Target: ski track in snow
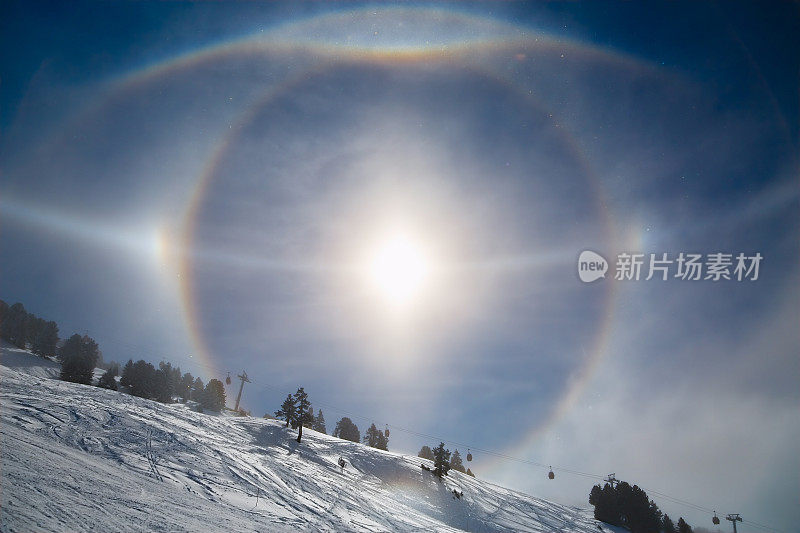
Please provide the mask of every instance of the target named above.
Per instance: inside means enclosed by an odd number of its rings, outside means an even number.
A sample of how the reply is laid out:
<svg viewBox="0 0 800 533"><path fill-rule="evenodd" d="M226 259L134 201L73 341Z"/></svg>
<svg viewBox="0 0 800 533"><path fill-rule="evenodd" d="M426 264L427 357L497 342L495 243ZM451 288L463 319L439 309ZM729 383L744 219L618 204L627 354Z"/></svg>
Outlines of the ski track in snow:
<svg viewBox="0 0 800 533"><path fill-rule="evenodd" d="M304 429L302 444L295 442L296 433L277 421L197 413L180 404L166 405L122 393L58 381L58 364L4 344L0 349L0 450L2 461L0 531L252 531L455 532L600 532L590 510L555 504L452 471L442 483L420 467L427 460L378 450ZM336 462L341 455L348 463L343 473ZM454 499L452 489L463 491L463 499ZM603 531L623 531L603 524Z"/></svg>

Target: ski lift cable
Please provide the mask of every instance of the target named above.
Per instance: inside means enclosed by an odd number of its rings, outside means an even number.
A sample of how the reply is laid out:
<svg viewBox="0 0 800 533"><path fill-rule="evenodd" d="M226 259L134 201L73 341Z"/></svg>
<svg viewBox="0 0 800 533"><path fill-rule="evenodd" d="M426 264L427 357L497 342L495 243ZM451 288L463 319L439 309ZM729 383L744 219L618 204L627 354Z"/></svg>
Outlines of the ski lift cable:
<svg viewBox="0 0 800 533"><path fill-rule="evenodd" d="M412 435L444 442L454 445L469 448L479 452L513 462L521 463L543 468L550 468L549 466L539 462L512 456L504 453L458 442L451 439L416 431L408 428L392 424L386 424L394 429ZM673 503L685 506L701 512L714 512L709 509L668 495L662 492L642 487L646 491L661 497ZM351 417L367 421L380 419L376 417L360 415L327 403L316 402L317 405ZM557 466L552 470L595 480L603 480L606 476L563 467ZM255 380L251 380L253 386L265 390L282 391L282 388L263 382ZM197 361L191 362L210 371L215 375L221 373L218 368L210 364Z"/></svg>
<svg viewBox="0 0 800 533"><path fill-rule="evenodd" d="M512 456L499 452L458 442L445 438L417 431L404 427L391 424L385 424L389 427L398 431L417 436L440 441L474 450L506 460L535 466L587 478L595 480L604 480L606 476L563 467L553 467L534 461ZM714 513L712 509L677 498L656 490L639 485L644 491L658 496L674 504L684 506L703 513ZM334 411L356 418L368 421L379 419L378 417L362 416L326 403L318 402L316 404ZM781 531L752 521L743 521L749 525L769 531ZM264 383L260 383L256 385L266 389L278 390L278 388Z"/></svg>
<svg viewBox="0 0 800 533"><path fill-rule="evenodd" d="M742 522L753 527L762 529L763 530L776 532L780 533L780 530L777 529L769 526L748 520L742 519Z"/></svg>
<svg viewBox="0 0 800 533"><path fill-rule="evenodd" d="M217 366L187 356L173 354L169 355L108 336L103 334L103 343L125 348L121 351L140 356L144 353L157 356L166 361L177 359L182 359L198 367L204 368L213 375L225 375ZM412 435L432 439L467 448L508 461L531 465L545 469L550 469L549 465L535 461L512 456L499 452L458 442L438 436L416 431L392 424L385 424L394 429ZM712 509L677 498L660 491L640 486L642 489L672 503L684 506L700 512L713 513ZM557 466L551 470L591 479L602 480L607 476L563 467ZM317 405L345 415L367 421L381 419L378 417L362 416L326 403L316 402ZM283 388L251 379L251 385L264 390L282 391ZM750 520L743 520L743 523L762 530L780 532L778 529ZM64 328L76 330L75 328Z"/></svg>

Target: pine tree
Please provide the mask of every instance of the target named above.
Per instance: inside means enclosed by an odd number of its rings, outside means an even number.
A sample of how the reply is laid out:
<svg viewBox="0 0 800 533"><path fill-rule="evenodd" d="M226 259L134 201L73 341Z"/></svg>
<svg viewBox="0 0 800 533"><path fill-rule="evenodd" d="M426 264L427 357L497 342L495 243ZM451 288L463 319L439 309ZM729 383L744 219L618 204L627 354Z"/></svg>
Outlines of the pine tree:
<svg viewBox="0 0 800 533"><path fill-rule="evenodd" d="M418 454L418 457L431 460L434 460L434 456L433 452L429 446L425 445L424 444Z"/></svg>
<svg viewBox="0 0 800 533"><path fill-rule="evenodd" d="M681 517L680 516L677 525L677 527L678 533L693 533L693 530L689 524L685 522L683 518Z"/></svg>
<svg viewBox="0 0 800 533"><path fill-rule="evenodd" d="M475 477L474 473L470 470L472 469L467 468L466 474L472 477Z"/></svg>
<svg viewBox="0 0 800 533"><path fill-rule="evenodd" d="M133 370L133 366L134 364L132 359L130 359L123 368L121 376L120 385L126 387L130 387Z"/></svg>
<svg viewBox="0 0 800 533"><path fill-rule="evenodd" d="M153 378L153 398L162 403L171 403L172 399L172 389L169 371L162 366L162 367L155 371Z"/></svg>
<svg viewBox="0 0 800 533"><path fill-rule="evenodd" d="M379 430L373 423L365 433L363 440L364 443L371 447L384 450L388 450L388 438L384 435L383 431Z"/></svg>
<svg viewBox="0 0 800 533"><path fill-rule="evenodd" d="M308 412L311 405L308 396L303 387L299 387L294 396L295 404L297 407L297 423L298 431L297 442L300 443L302 436L302 429L306 422L309 413Z"/></svg>
<svg viewBox="0 0 800 533"><path fill-rule="evenodd" d="M296 412L296 408L295 401L291 394L286 396L286 398L278 411L275 411L276 418L282 419L286 421L286 426L287 428L295 418Z"/></svg>
<svg viewBox="0 0 800 533"><path fill-rule="evenodd" d="M672 525L668 517L662 518L662 513L654 501L648 499L646 492L636 485L632 486L628 483L623 481L613 488L608 482L602 488L597 484L592 488L589 498L589 503L595 507L594 512L594 518L613 525L626 527L633 533L650 533Z"/></svg>
<svg viewBox="0 0 800 533"><path fill-rule="evenodd" d="M312 428L314 421L314 414L313 407L309 406L308 412L307 412L305 418L304 416L303 426L308 429L312 429Z"/></svg>
<svg viewBox="0 0 800 533"><path fill-rule="evenodd" d="M622 525L622 521L620 515L617 503L617 495L616 491L610 484L606 483L602 488L598 485L593 486L589 499L589 503L594 506L594 515L595 519L614 525Z"/></svg>
<svg viewBox="0 0 800 533"><path fill-rule="evenodd" d="M95 341L87 336L82 336L75 334L67 340L61 350L60 357L62 366L60 376L62 380L85 384L91 384L94 369L96 365L99 355L98 347Z"/></svg>
<svg viewBox="0 0 800 533"><path fill-rule="evenodd" d="M202 400L205 388L203 382L201 378L197 377L194 382L191 393L191 400L199 402Z"/></svg>
<svg viewBox="0 0 800 533"><path fill-rule="evenodd" d="M97 386L99 387L116 391L117 389L117 383L115 378L117 374L113 369L109 369L104 373L98 381Z"/></svg>
<svg viewBox="0 0 800 533"><path fill-rule="evenodd" d="M661 530L664 533L677 533L677 529L676 529L675 525L671 519L667 514L663 514Z"/></svg>
<svg viewBox="0 0 800 533"><path fill-rule="evenodd" d="M190 373L183 374L183 376L177 389L177 392L184 402L188 401L191 397L192 387L193 387L194 379Z"/></svg>
<svg viewBox="0 0 800 533"><path fill-rule="evenodd" d="M361 439L358 427L353 423L351 419L347 417L343 417L336 425L333 434L334 437L336 437L354 442L360 442Z"/></svg>
<svg viewBox="0 0 800 533"><path fill-rule="evenodd" d="M43 356L51 356L55 354L58 341L58 327L56 323L52 321L48 322L38 319L38 326L32 342L32 349L33 353Z"/></svg>
<svg viewBox="0 0 800 533"><path fill-rule="evenodd" d="M23 349L26 347L28 314L22 304L18 302L11 306L5 314L4 320L2 324L2 338L10 342L16 346Z"/></svg>
<svg viewBox="0 0 800 533"><path fill-rule="evenodd" d="M313 424L312 429L321 433L326 434L326 428L324 416L321 408L314 419L314 423Z"/></svg>
<svg viewBox="0 0 800 533"><path fill-rule="evenodd" d="M434 473L440 478L447 475L450 468L450 450L445 449L443 441L433 450L434 458Z"/></svg>
<svg viewBox="0 0 800 533"><path fill-rule="evenodd" d="M465 468L462 461L460 454L457 449L453 453L450 459L450 469L461 472L461 473L465 473Z"/></svg>
<svg viewBox="0 0 800 533"><path fill-rule="evenodd" d="M657 531L661 525L662 521L662 512L655 503L652 499L649 503L649 508L647 513L647 517L644 523L644 531Z"/></svg>
<svg viewBox="0 0 800 533"><path fill-rule="evenodd" d="M129 371L127 363L123 373L123 380L128 387L131 394L139 397L151 399L155 397L156 389L156 370L153 365L143 360L139 360L133 363Z"/></svg>
<svg viewBox="0 0 800 533"><path fill-rule="evenodd" d="M224 386L220 380L212 379L206 385L201 403L204 409L209 409L215 411L221 411L225 406L226 399Z"/></svg>

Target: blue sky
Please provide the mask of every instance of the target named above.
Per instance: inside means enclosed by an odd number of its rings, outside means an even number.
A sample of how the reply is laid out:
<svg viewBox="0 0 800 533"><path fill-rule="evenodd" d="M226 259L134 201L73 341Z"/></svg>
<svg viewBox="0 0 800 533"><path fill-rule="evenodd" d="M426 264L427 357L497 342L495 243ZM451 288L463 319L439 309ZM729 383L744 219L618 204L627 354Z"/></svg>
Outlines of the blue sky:
<svg viewBox="0 0 800 533"><path fill-rule="evenodd" d="M206 379L246 369L254 383L245 389L243 405L259 415L276 409L284 395L303 385L332 426L345 413L363 429L372 421L414 431L393 431L389 448L412 453L432 441L416 432L573 470L618 476L676 497L791 531L798 517L798 269L798 14L795 6L777 5L767 12L752 5L567 3L373 6L313 3L19 3L3 3L0 102L0 298L60 323L63 335L86 331L98 340L107 360L168 360ZM588 248L613 261L618 252L763 254L758 281L600 281L583 285L576 276L576 257ZM432 265L429 280L402 311L386 303L362 266L398 230L408 236ZM475 473L534 494L584 506L592 480L563 473L551 484L539 468L475 454ZM655 499L668 512L702 526L708 514Z"/></svg>

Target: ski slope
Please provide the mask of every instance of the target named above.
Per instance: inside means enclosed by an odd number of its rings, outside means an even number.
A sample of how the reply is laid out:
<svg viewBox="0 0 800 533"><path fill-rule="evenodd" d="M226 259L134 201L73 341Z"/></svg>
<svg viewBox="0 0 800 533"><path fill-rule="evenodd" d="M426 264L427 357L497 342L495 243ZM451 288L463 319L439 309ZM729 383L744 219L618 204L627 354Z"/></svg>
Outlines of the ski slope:
<svg viewBox="0 0 800 533"><path fill-rule="evenodd" d="M455 531L598 532L600 524L592 518L591 511L551 503L455 472L440 481L420 467L426 461L416 457L385 452L304 429L302 444L295 442L296 433L277 421L195 413L181 404L166 405L113 391L58 381L51 362L4 345L0 352L0 453L2 460L2 500L0 504L0 530L5 531L347 531L368 532L391 531L450 532ZM348 463L343 472L336 463L340 456ZM450 490L464 491L463 499L455 499ZM622 531L603 524L603 531Z"/></svg>

